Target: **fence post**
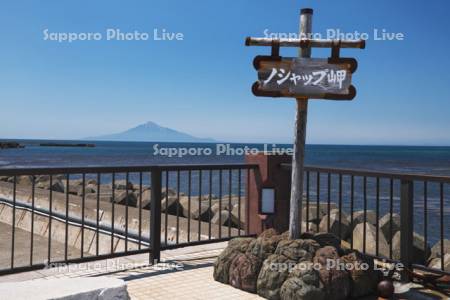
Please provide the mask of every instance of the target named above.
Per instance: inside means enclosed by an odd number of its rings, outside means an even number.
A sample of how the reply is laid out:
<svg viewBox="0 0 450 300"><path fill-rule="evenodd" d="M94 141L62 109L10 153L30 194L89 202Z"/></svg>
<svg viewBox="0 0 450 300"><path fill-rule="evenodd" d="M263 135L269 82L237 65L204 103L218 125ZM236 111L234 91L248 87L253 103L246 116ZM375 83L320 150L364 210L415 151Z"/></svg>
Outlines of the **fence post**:
<svg viewBox="0 0 450 300"><path fill-rule="evenodd" d="M161 180L161 168L156 167L151 170L151 184L150 225L150 264L158 263L160 260L161 232L161 199L162 195Z"/></svg>
<svg viewBox="0 0 450 300"><path fill-rule="evenodd" d="M414 196L413 181L409 180L402 180L401 183L400 208L401 224L400 229L401 233L400 250L400 258L401 262L406 269L410 270L412 266L413 237L414 223L413 212ZM409 273L405 270L402 275L402 281L410 281Z"/></svg>

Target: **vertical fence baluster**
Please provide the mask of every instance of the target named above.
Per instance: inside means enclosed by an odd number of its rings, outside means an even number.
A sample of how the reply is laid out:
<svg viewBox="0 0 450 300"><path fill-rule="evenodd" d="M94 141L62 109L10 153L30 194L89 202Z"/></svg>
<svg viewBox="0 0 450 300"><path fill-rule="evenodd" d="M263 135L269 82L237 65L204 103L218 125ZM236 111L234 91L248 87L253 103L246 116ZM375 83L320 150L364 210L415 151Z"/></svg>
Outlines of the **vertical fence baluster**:
<svg viewBox="0 0 450 300"><path fill-rule="evenodd" d="M232 213L231 215L232 208L232 204L231 200L232 194L232 171L230 168L229 172L229 176L228 180L229 186L229 193L228 206L228 237L231 237L231 227Z"/></svg>
<svg viewBox="0 0 450 300"><path fill-rule="evenodd" d="M129 172L126 172L125 187L125 194L126 198L125 205L125 252L128 252L128 240L129 220L129 208L128 210L129 202L129 192L128 190L129 188L128 184L129 180Z"/></svg>
<svg viewBox="0 0 450 300"><path fill-rule="evenodd" d="M17 176L14 176L13 179L13 198L12 217L12 227L11 229L12 233L11 252L11 261L10 265L12 270L14 267L15 245L15 227L16 215L15 217L16 211L16 202Z"/></svg>
<svg viewBox="0 0 450 300"><path fill-rule="evenodd" d="M180 207L180 170L177 170L177 190L176 215L176 244L179 244L179 231L180 225L179 227L180 217L180 211L179 213Z"/></svg>
<svg viewBox="0 0 450 300"><path fill-rule="evenodd" d="M187 239L189 243L190 241L191 223L191 202L192 184L192 180L191 176L192 176L191 170L188 170L188 212L187 223L188 221L187 228Z"/></svg>
<svg viewBox="0 0 450 300"><path fill-rule="evenodd" d="M392 178L390 180L390 219L389 230L390 234L389 253L389 258L392 259L393 249L392 241L393 237L393 209L394 191L394 182Z"/></svg>
<svg viewBox="0 0 450 300"><path fill-rule="evenodd" d="M339 239L343 238L342 237L342 233L341 230L342 230L341 226L342 218L342 206L343 202L342 193L342 174L339 174L339 213L338 220L339 218L338 225Z"/></svg>
<svg viewBox="0 0 450 300"><path fill-rule="evenodd" d="M319 225L320 221L319 216L319 211L321 210L320 205L320 172L317 172L316 185L316 195L317 207L316 212L317 232L319 232Z"/></svg>
<svg viewBox="0 0 450 300"><path fill-rule="evenodd" d="M85 191L86 175L84 172L82 175L82 200L81 217L82 221L81 232L81 246L80 255L82 259L84 256L84 238L85 218Z"/></svg>
<svg viewBox="0 0 450 300"><path fill-rule="evenodd" d="M427 253L428 241L428 229L427 231L428 223L428 182L426 181L424 181L424 195L423 193L424 201L424 253Z"/></svg>
<svg viewBox="0 0 450 300"><path fill-rule="evenodd" d="M247 175L246 182L247 192L245 202L245 213L246 221L245 219L246 225L246 234L249 234L250 230L250 212L249 208L250 198L251 189L249 188L250 186L250 174L252 169L247 169Z"/></svg>
<svg viewBox="0 0 450 300"><path fill-rule="evenodd" d="M241 227L242 222L241 217L241 176L242 176L241 172L241 168L239 168L238 171L238 221L239 225L238 232L238 236L241 236L241 232L242 226Z"/></svg>
<svg viewBox="0 0 450 300"><path fill-rule="evenodd" d="M139 195L138 216L139 220L138 227L138 237L139 241L138 245L138 249L141 250L142 246L142 207L143 187L143 176L142 172L139 172Z"/></svg>
<svg viewBox="0 0 450 300"><path fill-rule="evenodd" d="M70 178L70 174L66 174L66 188L65 215L65 234L64 253L64 258L66 262L68 259L68 241L69 213L69 206ZM33 206L33 210L34 212L34 208Z"/></svg>
<svg viewBox="0 0 450 300"><path fill-rule="evenodd" d="M354 209L354 175L351 175L351 186L350 205L350 228L352 228L351 241L351 249L353 249L353 242L354 244L353 235L353 231L354 219L353 215Z"/></svg>
<svg viewBox="0 0 450 300"><path fill-rule="evenodd" d="M444 250L444 184L440 182L440 242L441 264L441 270L444 270L445 253Z"/></svg>
<svg viewBox="0 0 450 300"><path fill-rule="evenodd" d="M33 259L34 239L34 222L35 202L35 176L32 176L32 188L31 186L32 191L31 198L32 202L31 217L31 227L30 234L31 232L30 241L30 266L34 265L33 264ZM67 261L67 256L66 259Z"/></svg>
<svg viewBox="0 0 450 300"><path fill-rule="evenodd" d="M99 233L100 214L100 192L101 184L100 186L101 178L100 173L97 173L97 190L96 209L96 254L98 257L99 253L99 238L100 232Z"/></svg>
<svg viewBox="0 0 450 300"><path fill-rule="evenodd" d="M166 196L165 194L166 199L165 204L165 236L164 238L165 244L167 247L168 239L168 210L169 192L169 172L170 171L166 170L165 178ZM152 195L152 201L155 201L153 197ZM153 190L153 187L152 188Z"/></svg>
<svg viewBox="0 0 450 300"><path fill-rule="evenodd" d="M35 191L34 191L36 183L36 180L34 176L31 176L32 179L31 184L31 228L30 233L31 231L30 240L30 266L34 265L33 264L33 258L34 238L34 219L35 199Z"/></svg>
<svg viewBox="0 0 450 300"><path fill-rule="evenodd" d="M115 251L114 250L114 239L115 233L114 235L115 228L114 230L115 222L115 174L113 171L112 176L112 187L111 210L112 208L111 217L111 253L112 255Z"/></svg>
<svg viewBox="0 0 450 300"><path fill-rule="evenodd" d="M305 228L307 233L309 230L309 221L310 203L310 172L308 171L306 171L306 217ZM300 224L300 229L302 226L302 224ZM299 213L303 214L303 212L301 212Z"/></svg>
<svg viewBox="0 0 450 300"><path fill-rule="evenodd" d="M49 221L48 228L48 248L47 263L50 264L51 262L51 247L52 227L52 212L53 206L52 208L53 196L52 189L53 181L53 177L54 176L50 175L50 180L49 185L50 183L49 190L49 212L48 223Z"/></svg>
<svg viewBox="0 0 450 300"><path fill-rule="evenodd" d="M220 169L219 172L219 213L219 239L222 238L222 169Z"/></svg>
<svg viewBox="0 0 450 300"><path fill-rule="evenodd" d="M198 215L198 239L200 242L201 238L201 220L202 222L200 215L201 217L202 201L202 170L199 170L199 191L198 200L199 198L198 207L199 210Z"/></svg>
<svg viewBox="0 0 450 300"><path fill-rule="evenodd" d="M363 178L363 222L363 253L366 253L366 242L367 234L366 232L367 228L366 224L367 218L367 178L365 175Z"/></svg>
<svg viewBox="0 0 450 300"><path fill-rule="evenodd" d="M380 179L378 176L376 179L376 226L376 256L379 256L379 211L380 193Z"/></svg>
<svg viewBox="0 0 450 300"><path fill-rule="evenodd" d="M331 175L329 172L327 175L327 232L330 232L330 222L331 202Z"/></svg>
<svg viewBox="0 0 450 300"><path fill-rule="evenodd" d="M208 221L209 219L208 228L208 239L211 240L211 229L212 211L212 170L210 170L209 173L209 212Z"/></svg>

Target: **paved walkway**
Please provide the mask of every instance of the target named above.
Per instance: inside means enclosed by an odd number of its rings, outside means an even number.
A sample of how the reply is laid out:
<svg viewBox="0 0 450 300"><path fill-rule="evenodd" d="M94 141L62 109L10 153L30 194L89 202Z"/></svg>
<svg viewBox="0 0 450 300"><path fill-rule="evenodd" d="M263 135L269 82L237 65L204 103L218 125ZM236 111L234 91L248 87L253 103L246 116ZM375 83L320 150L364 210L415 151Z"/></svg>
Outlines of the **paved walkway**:
<svg viewBox="0 0 450 300"><path fill-rule="evenodd" d="M155 266L148 266L148 255L144 254L87 263L66 266L5 276L0 277L0 282L22 281L33 279L72 278L94 276L109 276L126 280L128 287L128 291L132 300L145 299L252 299L263 299L256 295L244 292L213 280L213 263L218 254L225 248L227 242L162 251L161 256L162 263Z"/></svg>
<svg viewBox="0 0 450 300"><path fill-rule="evenodd" d="M245 300L264 299L256 295L245 292L217 282L213 280L213 263L219 253L226 247L227 242L206 245L194 246L173 250L163 251L161 255L162 263L155 266L148 266L148 255L144 254L93 262L53 268L4 276L0 276L0 283L5 282L22 281L41 278L42 279L90 277L107 276L122 279L127 282L128 291L132 300L149 299L161 300L196 299L241 299ZM416 290L412 289L408 294L399 295L398 299L449 299L443 295L430 290L422 289ZM413 288L420 288L420 286L412 285L397 286L400 290L408 287ZM378 298L373 296L364 298L364 300L374 300Z"/></svg>

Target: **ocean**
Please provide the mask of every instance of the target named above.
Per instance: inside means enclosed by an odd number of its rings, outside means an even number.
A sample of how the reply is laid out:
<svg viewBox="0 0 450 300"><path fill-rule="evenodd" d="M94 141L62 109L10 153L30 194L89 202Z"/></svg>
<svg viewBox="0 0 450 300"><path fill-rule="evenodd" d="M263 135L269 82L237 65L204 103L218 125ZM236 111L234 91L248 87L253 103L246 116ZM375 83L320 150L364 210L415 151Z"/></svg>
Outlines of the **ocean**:
<svg viewBox="0 0 450 300"><path fill-rule="evenodd" d="M216 144L174 143L126 142L92 142L97 146L93 148L65 147L40 147L39 143L87 143L83 141L63 141L17 140L26 147L22 149L8 149L0 150L0 168L56 167L81 166L127 166L182 163L187 164L210 163L244 163L244 155L228 155L216 153ZM309 165L353 169L360 169L391 172L401 172L450 176L450 147L383 146L312 145L307 145L306 149L305 164ZM162 155L155 155L154 145L158 144L158 149L167 148L212 148L212 155L186 155L182 157L170 157ZM233 148L241 148L246 147L263 149L264 145L260 144L229 144ZM291 145L277 144L276 147L287 148Z"/></svg>
<svg viewBox="0 0 450 300"><path fill-rule="evenodd" d="M239 151L245 148L262 150L265 146L271 148L275 145L249 144L230 144L225 146L237 153L217 153L218 144L176 143L123 142L88 142L96 144L95 148L65 147L41 147L39 143L87 143L83 141L61 141L19 140L26 147L22 149L8 149L0 150L0 168L62 167L111 166L130 166L164 164L211 164L244 163L244 156ZM311 145L306 146L305 165L389 172L450 176L450 147L381 146ZM440 188L438 184L430 184L428 188L428 237L431 244L440 238ZM423 187L420 183L415 188L414 210L416 231L424 236ZM390 203L389 180L380 180L380 217L389 212ZM450 238L450 184L445 184L444 189L444 204L445 228L444 237ZM362 178L355 178L355 210L362 209L364 198ZM375 178L369 178L367 184L367 203L369 209L375 209L376 199ZM350 178L344 177L343 184L343 206L347 213L350 209ZM319 199L326 202L327 192L327 174L323 174L320 179ZM332 176L331 185L331 201L337 203L339 191L338 186L338 176ZM394 212L399 214L399 183L395 181L393 199ZM317 196L315 176L311 176L310 189L310 197L313 204ZM232 178L233 193L244 192L237 190L237 177L235 173ZM180 155L180 149L197 149L192 154ZM187 183L183 176L180 186L182 192L187 192ZM169 187L177 187L176 176L171 176ZM288 149L290 145L276 144L275 149ZM171 149L179 150L171 157L167 156ZM134 173L129 179L135 182L139 179ZM193 174L193 186L198 178L198 174ZM224 182L224 191L228 191L228 183ZM214 174L214 182L218 181L217 174ZM207 177L202 179L207 186ZM242 178L243 186L246 178ZM192 194L196 193L194 188Z"/></svg>

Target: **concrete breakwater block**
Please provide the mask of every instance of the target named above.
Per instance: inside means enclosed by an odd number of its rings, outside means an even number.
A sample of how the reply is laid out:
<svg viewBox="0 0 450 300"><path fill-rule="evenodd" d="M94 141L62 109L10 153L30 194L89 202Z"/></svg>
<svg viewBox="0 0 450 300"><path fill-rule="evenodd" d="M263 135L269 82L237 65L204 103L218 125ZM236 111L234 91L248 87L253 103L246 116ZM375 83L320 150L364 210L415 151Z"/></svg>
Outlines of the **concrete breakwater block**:
<svg viewBox="0 0 450 300"><path fill-rule="evenodd" d="M86 277L88 278L54 279L41 279L19 282L4 283L0 284L0 299L33 300L55 299L62 300L108 300L112 299L117 300L126 300L130 299L127 290L126 283L122 280L109 277Z"/></svg>

